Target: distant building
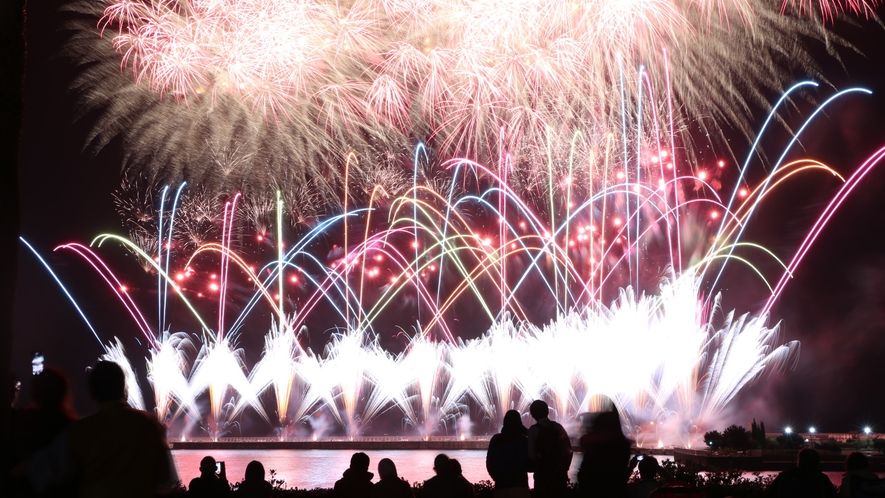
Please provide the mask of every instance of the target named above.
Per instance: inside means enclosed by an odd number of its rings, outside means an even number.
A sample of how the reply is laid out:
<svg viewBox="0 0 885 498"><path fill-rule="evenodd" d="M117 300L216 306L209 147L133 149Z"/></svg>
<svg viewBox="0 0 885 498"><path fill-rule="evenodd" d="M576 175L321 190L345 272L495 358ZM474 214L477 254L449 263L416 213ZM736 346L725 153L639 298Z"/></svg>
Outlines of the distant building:
<svg viewBox="0 0 885 498"><path fill-rule="evenodd" d="M885 439L885 434L881 433L873 433L867 434L863 432L837 432L833 433L819 432L812 433L806 432L796 432L804 439L819 441L824 441L832 438L840 443L844 443L849 440L878 439ZM784 434L782 432L766 432L766 438L776 438Z"/></svg>

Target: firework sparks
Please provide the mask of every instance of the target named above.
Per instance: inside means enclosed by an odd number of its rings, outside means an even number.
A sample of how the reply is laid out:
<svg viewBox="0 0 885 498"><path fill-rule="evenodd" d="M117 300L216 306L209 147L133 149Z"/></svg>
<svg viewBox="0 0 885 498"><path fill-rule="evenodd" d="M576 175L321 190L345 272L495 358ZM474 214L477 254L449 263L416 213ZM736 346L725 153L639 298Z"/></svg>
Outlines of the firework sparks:
<svg viewBox="0 0 885 498"><path fill-rule="evenodd" d="M188 342L177 335L159 334L136 305L135 292L119 291L120 282L95 251L75 243L62 246L85 258L109 284L148 339L152 351L149 369L158 412L172 418L183 412L207 422L208 431L217 438L247 405L268 421L261 394L273 390L277 422L284 426L329 413L351 437L362 434L378 414L395 408L424 437L475 408L494 421L510 408L524 409L532 399L547 398L562 419L593 408L603 394L614 401L640 443L690 445L705 422L713 419L746 385L763 374L791 366L799 349L795 342L781 343L778 326L767 325L767 311L833 211L885 155L881 150L847 180L819 161L778 162L755 189L745 184L744 166L731 194L720 193L724 180L719 160L705 168L683 164L659 145L638 154L649 162L635 173L613 156L576 155L569 165L548 164L548 179L558 167L560 182L549 181L540 195L524 199L498 172L508 173L507 163L495 169L463 158L443 164L450 168L449 192L436 192L419 182L420 154L416 154L413 183L396 197L324 220L287 243L284 202L227 201L223 218L208 216L221 238L189 253L181 247L162 249L164 261L122 237L101 236L97 241L117 240L148 262L163 288L174 285L174 295L193 315L204 334L189 373ZM792 260L781 262L771 251L741 239L762 199L797 176L817 172L844 183ZM772 291L763 313L756 317L720 311L718 294L701 285L719 270L722 260L746 264ZM264 357L249 370L232 340L254 326L246 319L264 306L276 318L265 340ZM338 329L320 355L302 346L296 333L325 305ZM233 320L221 320L212 332L191 300L218 301L219 315L234 305L230 292L252 293ZM465 341L457 310L466 305L485 314L489 329ZM388 327L414 330L401 354L384 351L378 339ZM348 227L363 234L318 256L312 246ZM783 272L774 275L748 258L750 252L778 263ZM201 209L177 211L175 226L188 226L188 215L206 216ZM256 239L257 254L249 254L249 244L233 247L233 234ZM275 245L275 261L255 262L266 243ZM158 232L156 240L175 240L171 218ZM811 114L810 121L835 98L866 90L850 89L838 93ZM253 214L236 229L236 205ZM126 359L119 344L106 350L122 363ZM209 410L203 414L196 399L208 396ZM648 421L657 421L653 434L642 433ZM159 323L164 323L166 300L160 300ZM537 304L547 299L553 307L539 312ZM582 184L571 180L584 175L592 179ZM612 351L629 353L628 363ZM372 222L375 210L388 215ZM415 311L403 317L403 306Z"/></svg>
<svg viewBox="0 0 885 498"><path fill-rule="evenodd" d="M788 65L815 74L815 63L794 39L801 36L820 38L827 35L817 17L831 19L844 13L869 14L879 1L784 1L782 6L759 0L660 1L656 0L562 2L558 0L480 1L445 0L321 1L109 0L106 4L84 3L75 7L86 15L69 25L74 35L65 48L82 72L72 85L84 103L83 113L102 110L89 144L98 149L119 135L126 144L125 166L169 183L186 179L218 192L241 190L258 197L272 184L286 191L313 182L325 202L339 202L345 157L353 151L367 164L381 163L394 150L394 165L401 168L417 139L429 140L442 157L466 157L489 164L508 153L516 170L529 170L527 177L537 177L550 143L566 144L551 135L570 136L577 130L617 130L623 114L642 110L648 123L680 133L682 116L707 116L739 125L750 136L747 106L735 105L734 80L741 79L745 103L761 105L768 90L784 88ZM666 88L676 101L677 116L642 98L645 91ZM362 190L371 191L373 175L364 175ZM622 143L638 140L623 133L617 140Z"/></svg>

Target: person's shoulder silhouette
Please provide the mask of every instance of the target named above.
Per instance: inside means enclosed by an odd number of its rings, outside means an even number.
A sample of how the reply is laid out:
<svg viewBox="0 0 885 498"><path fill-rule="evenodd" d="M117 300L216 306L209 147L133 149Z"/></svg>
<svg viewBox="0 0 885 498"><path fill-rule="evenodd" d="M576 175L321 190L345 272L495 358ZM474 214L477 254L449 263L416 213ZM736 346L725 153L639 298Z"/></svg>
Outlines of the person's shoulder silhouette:
<svg viewBox="0 0 885 498"><path fill-rule="evenodd" d="M71 423L66 433L72 469L78 483L81 496L102 497L152 497L158 491L170 487L178 480L165 437L165 429L148 413L130 408L124 401L126 396L125 376L120 366L111 361L99 361L89 372L88 379L91 397L101 406L95 414Z"/></svg>

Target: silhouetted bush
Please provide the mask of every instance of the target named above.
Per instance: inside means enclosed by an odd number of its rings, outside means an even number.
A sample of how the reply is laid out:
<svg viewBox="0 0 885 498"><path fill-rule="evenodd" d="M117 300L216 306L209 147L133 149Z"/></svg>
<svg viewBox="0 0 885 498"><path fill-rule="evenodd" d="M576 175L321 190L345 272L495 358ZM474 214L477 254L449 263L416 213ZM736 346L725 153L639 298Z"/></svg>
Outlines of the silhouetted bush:
<svg viewBox="0 0 885 498"><path fill-rule="evenodd" d="M798 448L804 445L805 441L799 434L795 433L791 433L787 434L786 433L776 439L780 445L782 449L789 450L799 449Z"/></svg>
<svg viewBox="0 0 885 498"><path fill-rule="evenodd" d="M834 438L830 438L826 440L821 442L814 445L815 449L821 452L834 453L841 454L842 448L838 441L837 442Z"/></svg>

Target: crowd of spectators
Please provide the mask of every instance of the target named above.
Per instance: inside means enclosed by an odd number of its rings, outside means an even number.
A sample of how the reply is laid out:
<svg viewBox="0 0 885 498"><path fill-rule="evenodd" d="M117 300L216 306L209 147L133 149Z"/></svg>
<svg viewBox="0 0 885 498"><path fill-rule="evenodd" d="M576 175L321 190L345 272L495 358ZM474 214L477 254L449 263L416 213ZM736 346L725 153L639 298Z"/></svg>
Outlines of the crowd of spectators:
<svg viewBox="0 0 885 498"><path fill-rule="evenodd" d="M118 364L101 360L88 371L89 393L97 408L94 414L79 419L71 409L68 381L63 373L50 367L33 378L33 406L15 411L8 455L11 470L6 497L157 497L181 488L163 428L151 414L131 408L127 403L125 374ZM652 455L635 455L630 442L624 435L617 410L609 410L582 415L583 435L578 439L582 455L576 483L570 483L569 473L572 461L572 441L563 425L550 419L550 408L541 399L530 404L529 413L535 424L527 428L519 411L506 411L501 431L489 440L485 466L494 484L494 498L548 498L571 497L646 498L702 496L699 490L684 482L676 481ZM816 451L807 447L799 452L796 467L778 474L765 492L773 498L835 497L850 498L885 497L885 482L869 469L867 457L857 452L848 455L839 489L818 469L820 458ZM377 462L378 480L373 482L369 455L359 452L352 455L350 464L331 491L335 498L415 498L414 486L399 476L394 462L386 457ZM244 479L231 487L224 464L207 455L199 464L200 475L187 483L186 496L200 498L235 496L246 498L270 498L274 488L266 479L264 466L256 460L246 465ZM473 484L465 478L459 461L441 453L433 461L433 474L420 487L424 498L469 498L475 495ZM630 479L638 467L639 478Z"/></svg>

